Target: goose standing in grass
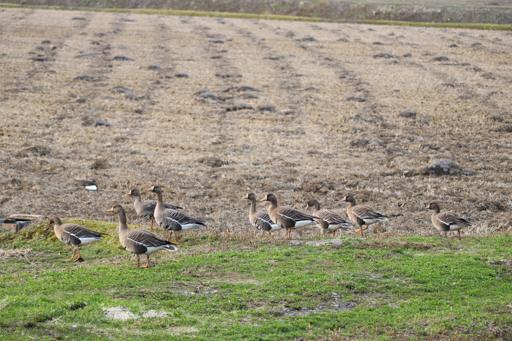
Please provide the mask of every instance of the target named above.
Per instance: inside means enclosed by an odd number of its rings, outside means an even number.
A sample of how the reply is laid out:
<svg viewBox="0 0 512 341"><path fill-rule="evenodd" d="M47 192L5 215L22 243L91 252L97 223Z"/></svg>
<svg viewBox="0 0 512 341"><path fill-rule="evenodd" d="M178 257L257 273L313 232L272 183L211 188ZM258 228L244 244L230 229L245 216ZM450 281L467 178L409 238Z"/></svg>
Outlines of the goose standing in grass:
<svg viewBox="0 0 512 341"><path fill-rule="evenodd" d="M118 215L119 219L119 239L122 246L128 251L137 255L137 267L140 267L140 255L143 254L147 256L147 263L145 268L149 268L149 255L150 255L160 250L177 251L177 248L171 243L158 237L147 230L139 229L132 229L128 228L126 215L123 207L119 204L115 204L112 208L107 211Z"/></svg>
<svg viewBox="0 0 512 341"><path fill-rule="evenodd" d="M361 232L361 238L363 235L363 230L367 230L369 225L379 222L386 221L388 217L376 211L372 208L368 206L364 205L357 205L355 199L352 195L347 195L340 201L344 202L348 202L347 213L350 219L359 226L359 229L354 232ZM363 228L364 224L368 227Z"/></svg>
<svg viewBox="0 0 512 341"><path fill-rule="evenodd" d="M335 236L336 230L341 229L346 229L354 227L345 220L342 216L335 212L330 210L321 210L319 202L314 199L310 199L307 203L306 211L307 210L312 207L313 214L321 219L315 219L315 221L320 228L322 236L324 236L326 231L332 231L333 238Z"/></svg>
<svg viewBox="0 0 512 341"><path fill-rule="evenodd" d="M272 231L277 231L282 229L270 219L268 213L259 211L256 210L256 197L254 193L251 193L246 195L243 199L250 200L249 219L250 223L258 230L262 230L262 236L267 230L270 236Z"/></svg>
<svg viewBox="0 0 512 341"><path fill-rule="evenodd" d="M271 219L278 227L283 228L287 230L287 234L285 240L290 239L291 235L291 230L294 229L312 224L314 224L314 219L319 217L312 216L290 207L278 206L277 199L275 195L269 193L262 199L259 201L266 201L270 202L268 209L268 214Z"/></svg>
<svg viewBox="0 0 512 341"><path fill-rule="evenodd" d="M440 212L439 204L435 203L431 203L424 208L434 210L434 211L431 217L431 220L435 228L440 231L444 233L446 239L447 237L447 231L457 231L459 241L461 238L460 229L464 228L462 227L472 226L472 224L466 220L449 211Z"/></svg>
<svg viewBox="0 0 512 341"><path fill-rule="evenodd" d="M166 229L170 231L169 242L174 230L175 236L175 242L178 242L178 232L183 230L187 230L193 228L198 228L203 229L203 226L205 226L204 221L190 217L181 212L171 209L166 209L164 205L162 195L162 189L158 186L153 186L147 190L156 194L157 194L157 204L154 213L156 223L162 228Z"/></svg>
<svg viewBox="0 0 512 341"><path fill-rule="evenodd" d="M81 254L80 256L79 246L90 244L98 241L102 241L101 237L108 234L91 230L81 225L70 223L62 224L60 218L52 214L48 216L49 222L48 227L52 224L54 224L54 231L58 239L65 244L73 246L73 254L71 258L64 261L72 261L76 253L78 253L78 257L73 261L83 261Z"/></svg>
<svg viewBox="0 0 512 341"><path fill-rule="evenodd" d="M151 221L150 229L152 232L153 228L154 216L154 212L157 202L153 200L146 201L142 201L140 191L137 189L133 189L125 196L135 196L134 206L136 213L140 216L146 219ZM182 207L168 204L164 204L165 209L182 209Z"/></svg>

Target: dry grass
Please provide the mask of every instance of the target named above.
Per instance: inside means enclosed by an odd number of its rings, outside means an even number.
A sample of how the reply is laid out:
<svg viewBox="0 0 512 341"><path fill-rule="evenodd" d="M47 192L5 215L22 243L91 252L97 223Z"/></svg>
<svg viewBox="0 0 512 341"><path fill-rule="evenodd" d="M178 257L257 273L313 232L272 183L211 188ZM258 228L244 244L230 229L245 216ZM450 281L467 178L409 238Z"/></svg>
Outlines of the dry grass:
<svg viewBox="0 0 512 341"><path fill-rule="evenodd" d="M512 124L510 88L512 72L509 68L512 36L505 32L362 25L157 16L20 9L0 9L0 185L0 213L55 214L114 221L105 211L118 201L129 208L129 220L139 222L125 193L132 188L144 189L154 184L163 185L166 201L183 206L188 214L205 218L210 228L220 231L249 230L246 202L239 199L250 191L260 196L273 191L281 203L304 208L306 198L316 197L324 207L344 211L338 200L348 192L393 218L384 226L388 233L433 234L424 204L433 200L467 218L475 225L464 232L469 235L509 229L512 219L510 211L511 150L510 133L502 127ZM471 172L472 176L422 176L421 169L437 158L449 158ZM276 106L276 113L255 110L225 111L239 104ZM207 87L219 100L202 99L193 93ZM397 116L404 109L415 109L419 116L413 120ZM257 88L260 92L223 90L242 84ZM84 180L95 181L100 191L90 193L83 188ZM391 51L397 59L373 59L374 53ZM129 88L136 101L115 90L120 87ZM108 121L112 126L93 126L98 119ZM91 81L73 80L83 74L93 77ZM432 61L438 55L448 55L449 61ZM365 102L347 101L347 97L365 98ZM113 60L121 54L135 61ZM186 73L190 78L175 78L176 73ZM156 64L162 69L155 71L147 68ZM318 41L303 40L310 35ZM400 57L411 52L412 58ZM373 45L378 40L386 45ZM41 44L47 38L51 44Z"/></svg>

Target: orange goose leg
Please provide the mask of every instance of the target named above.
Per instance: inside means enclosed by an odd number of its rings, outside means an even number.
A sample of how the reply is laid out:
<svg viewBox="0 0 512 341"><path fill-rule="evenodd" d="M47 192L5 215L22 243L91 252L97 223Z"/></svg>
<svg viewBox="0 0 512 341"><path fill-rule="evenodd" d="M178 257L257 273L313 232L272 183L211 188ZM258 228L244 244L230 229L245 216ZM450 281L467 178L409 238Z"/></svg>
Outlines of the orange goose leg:
<svg viewBox="0 0 512 341"><path fill-rule="evenodd" d="M141 256L137 255L137 267L140 267L140 257Z"/></svg>
<svg viewBox="0 0 512 341"><path fill-rule="evenodd" d="M150 231L153 231L153 220L151 220Z"/></svg>
<svg viewBox="0 0 512 341"><path fill-rule="evenodd" d="M168 231L170 232L169 237L167 240L168 241L172 240L171 239L171 235L172 237L173 231L172 230Z"/></svg>
<svg viewBox="0 0 512 341"><path fill-rule="evenodd" d="M147 263L145 267L144 265L144 268L149 268L149 255L146 255L147 259Z"/></svg>
<svg viewBox="0 0 512 341"><path fill-rule="evenodd" d="M73 253L71 258L70 259L66 259L64 260L65 262L73 260L74 256L75 258L76 249L78 248L74 247L73 249Z"/></svg>
<svg viewBox="0 0 512 341"><path fill-rule="evenodd" d="M178 243L178 235L176 231L175 236L175 243Z"/></svg>
<svg viewBox="0 0 512 341"><path fill-rule="evenodd" d="M78 252L78 258L75 259L74 262L81 261L83 261L84 260L80 254L78 247L76 247L76 248Z"/></svg>
<svg viewBox="0 0 512 341"><path fill-rule="evenodd" d="M270 230L268 231L270 238L271 236L271 231Z"/></svg>
<svg viewBox="0 0 512 341"><path fill-rule="evenodd" d="M336 230L333 230L333 237L335 237L335 234Z"/></svg>
<svg viewBox="0 0 512 341"><path fill-rule="evenodd" d="M460 230L458 230L458 239L461 240L461 237Z"/></svg>
<svg viewBox="0 0 512 341"><path fill-rule="evenodd" d="M285 235L285 239L283 240L287 240L291 237L289 237L289 232L292 230L288 229L287 228Z"/></svg>

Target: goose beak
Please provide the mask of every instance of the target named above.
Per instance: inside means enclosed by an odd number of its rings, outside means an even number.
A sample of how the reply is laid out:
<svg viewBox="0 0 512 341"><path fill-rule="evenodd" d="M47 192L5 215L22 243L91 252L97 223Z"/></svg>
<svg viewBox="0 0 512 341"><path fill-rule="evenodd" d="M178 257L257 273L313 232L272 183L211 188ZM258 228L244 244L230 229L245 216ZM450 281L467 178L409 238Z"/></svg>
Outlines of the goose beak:
<svg viewBox="0 0 512 341"><path fill-rule="evenodd" d="M340 200L342 201L340 202L346 202L345 198L344 198Z"/></svg>
<svg viewBox="0 0 512 341"><path fill-rule="evenodd" d="M307 211L310 207L308 204L306 207L306 209Z"/></svg>
<svg viewBox="0 0 512 341"><path fill-rule="evenodd" d="M266 197L262 199L261 198L260 202L267 201Z"/></svg>
<svg viewBox="0 0 512 341"><path fill-rule="evenodd" d="M153 188L150 188L146 190L152 192L153 190Z"/></svg>
<svg viewBox="0 0 512 341"><path fill-rule="evenodd" d="M127 196L131 196L131 193L130 192L128 193L124 194Z"/></svg>
<svg viewBox="0 0 512 341"><path fill-rule="evenodd" d="M426 206L425 209L429 209L429 206Z"/></svg>
<svg viewBox="0 0 512 341"><path fill-rule="evenodd" d="M113 212L113 208L112 208L108 210L106 211L108 212Z"/></svg>

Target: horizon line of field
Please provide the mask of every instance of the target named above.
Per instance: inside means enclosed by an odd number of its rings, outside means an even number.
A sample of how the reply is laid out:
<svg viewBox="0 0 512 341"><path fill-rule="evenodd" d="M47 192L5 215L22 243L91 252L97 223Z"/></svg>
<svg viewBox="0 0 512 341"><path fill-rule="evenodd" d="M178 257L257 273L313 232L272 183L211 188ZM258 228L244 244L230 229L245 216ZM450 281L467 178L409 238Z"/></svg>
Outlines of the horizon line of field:
<svg viewBox="0 0 512 341"><path fill-rule="evenodd" d="M144 9L105 8L72 7L54 6L41 6L25 5L6 3L0 3L0 8L34 9L68 11L99 12L112 13L110 12L122 13L156 15L179 16L202 17L212 17L242 19L255 19L285 21L316 22L323 22L340 23L369 25L402 26L437 28L468 29L481 30L512 31L512 24L508 25L481 23L449 23L427 22L394 21L386 20L337 20L315 17L307 17L286 15L268 14L244 13L183 10Z"/></svg>

